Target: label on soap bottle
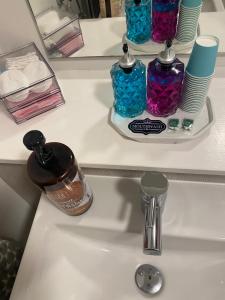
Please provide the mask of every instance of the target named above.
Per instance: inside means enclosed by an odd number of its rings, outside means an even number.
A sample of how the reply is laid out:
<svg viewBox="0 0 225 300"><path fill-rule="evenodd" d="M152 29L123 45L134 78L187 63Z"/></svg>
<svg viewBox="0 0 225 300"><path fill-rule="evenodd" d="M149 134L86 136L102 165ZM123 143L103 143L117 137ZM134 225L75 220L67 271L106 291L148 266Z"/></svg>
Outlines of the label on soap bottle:
<svg viewBox="0 0 225 300"><path fill-rule="evenodd" d="M79 215L85 212L91 205L93 198L92 191L85 179L80 170L78 169L77 173L73 179L68 178L54 185L49 186L45 187L46 194L50 201L54 203L58 208L70 215Z"/></svg>

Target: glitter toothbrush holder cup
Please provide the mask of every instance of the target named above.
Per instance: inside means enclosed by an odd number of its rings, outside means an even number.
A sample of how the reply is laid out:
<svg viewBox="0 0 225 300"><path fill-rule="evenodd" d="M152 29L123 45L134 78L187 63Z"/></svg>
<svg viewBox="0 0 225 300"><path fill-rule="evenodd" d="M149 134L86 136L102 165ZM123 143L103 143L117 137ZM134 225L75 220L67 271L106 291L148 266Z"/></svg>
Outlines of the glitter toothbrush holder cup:
<svg viewBox="0 0 225 300"><path fill-rule="evenodd" d="M142 44L150 40L151 36L151 0L126 0L125 3L126 20L127 28L127 38L131 41L137 44Z"/></svg>
<svg viewBox="0 0 225 300"><path fill-rule="evenodd" d="M184 81L182 99L180 107L183 111L196 114L200 112L204 106L210 83L214 74L219 43L219 38L212 36L200 36L196 39L195 44L186 69Z"/></svg>
<svg viewBox="0 0 225 300"><path fill-rule="evenodd" d="M34 43L32 43L17 50L0 56L0 69L2 72L0 75L0 97L9 113L17 124L21 123L42 113L59 106L65 103L64 99L54 73Z"/></svg>

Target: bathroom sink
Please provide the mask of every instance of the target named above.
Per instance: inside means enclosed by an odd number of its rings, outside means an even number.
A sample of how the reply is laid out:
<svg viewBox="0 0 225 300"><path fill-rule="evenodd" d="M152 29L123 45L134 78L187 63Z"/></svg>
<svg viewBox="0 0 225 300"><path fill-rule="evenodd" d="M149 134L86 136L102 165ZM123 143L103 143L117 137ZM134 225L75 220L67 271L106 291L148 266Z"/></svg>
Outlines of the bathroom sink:
<svg viewBox="0 0 225 300"><path fill-rule="evenodd" d="M94 190L95 198L93 205L87 213L79 217L68 217L59 211L42 196L33 225L14 288L10 300L54 300L112 300L138 300L145 299L146 295L139 291L135 283L135 272L140 264L150 264L156 267L162 272L165 283L161 292L155 297L164 300L220 300L225 298L225 203L224 199L225 189L225 183L210 182L204 178L183 178L171 179L163 220L163 244L161 256L148 256L143 253L143 235L144 217L140 208L139 179L130 177L110 176L98 176L92 175L87 178Z"/></svg>

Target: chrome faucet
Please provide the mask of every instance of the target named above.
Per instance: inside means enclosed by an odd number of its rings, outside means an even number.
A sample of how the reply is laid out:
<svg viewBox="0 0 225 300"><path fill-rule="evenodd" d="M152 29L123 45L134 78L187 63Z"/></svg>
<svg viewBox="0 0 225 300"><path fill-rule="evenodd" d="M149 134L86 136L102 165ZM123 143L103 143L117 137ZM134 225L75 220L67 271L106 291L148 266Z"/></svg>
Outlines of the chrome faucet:
<svg viewBox="0 0 225 300"><path fill-rule="evenodd" d="M168 186L168 181L166 177L162 173L156 172L147 172L141 179L142 202L142 206L144 213L145 218L144 235L144 241L143 250L145 254L150 255L161 255L162 244L161 237L161 218L163 211L167 194Z"/></svg>

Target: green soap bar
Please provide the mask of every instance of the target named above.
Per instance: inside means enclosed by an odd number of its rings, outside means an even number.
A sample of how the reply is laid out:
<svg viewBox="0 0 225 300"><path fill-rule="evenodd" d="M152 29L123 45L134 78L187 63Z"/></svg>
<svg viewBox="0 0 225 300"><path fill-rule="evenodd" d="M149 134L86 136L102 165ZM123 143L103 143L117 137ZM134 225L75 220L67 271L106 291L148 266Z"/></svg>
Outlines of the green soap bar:
<svg viewBox="0 0 225 300"><path fill-rule="evenodd" d="M176 130L179 126L180 121L178 120L180 119L170 119L168 122L168 128L172 130Z"/></svg>
<svg viewBox="0 0 225 300"><path fill-rule="evenodd" d="M190 119L184 119L182 124L182 128L185 130L191 130L193 126L194 121Z"/></svg>

